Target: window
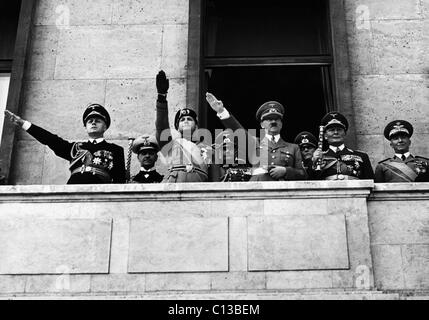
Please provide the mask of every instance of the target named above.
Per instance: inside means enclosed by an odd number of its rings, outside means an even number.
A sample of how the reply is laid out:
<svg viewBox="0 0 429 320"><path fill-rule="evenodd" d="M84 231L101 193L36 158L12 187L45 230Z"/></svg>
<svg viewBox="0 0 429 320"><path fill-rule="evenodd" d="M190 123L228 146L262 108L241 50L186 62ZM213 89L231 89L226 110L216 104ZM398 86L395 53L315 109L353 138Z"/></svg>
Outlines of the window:
<svg viewBox="0 0 429 320"><path fill-rule="evenodd" d="M288 141L292 141L299 132L305 130L312 132L317 136L320 120L326 112L336 108L333 87L333 59L328 1L292 1L270 0L254 2L242 0L205 0L201 8L202 23L200 98L201 103L205 91L212 92L223 101L228 108L246 128L260 128L255 118L256 109L265 102L272 100L280 101L286 108L285 125L282 134ZM206 113L203 106L200 110L201 123L211 130L223 127L213 113Z"/></svg>
<svg viewBox="0 0 429 320"><path fill-rule="evenodd" d="M6 107L7 99L9 90L9 86L12 67L15 44L16 39L20 7L20 1L3 1L0 5L0 140L3 129L4 115L4 111Z"/></svg>
<svg viewBox="0 0 429 320"><path fill-rule="evenodd" d="M0 133L2 132L3 128L4 115L4 111L6 108L7 99L9 87L10 78L10 74L8 73L0 73L0 124Z"/></svg>

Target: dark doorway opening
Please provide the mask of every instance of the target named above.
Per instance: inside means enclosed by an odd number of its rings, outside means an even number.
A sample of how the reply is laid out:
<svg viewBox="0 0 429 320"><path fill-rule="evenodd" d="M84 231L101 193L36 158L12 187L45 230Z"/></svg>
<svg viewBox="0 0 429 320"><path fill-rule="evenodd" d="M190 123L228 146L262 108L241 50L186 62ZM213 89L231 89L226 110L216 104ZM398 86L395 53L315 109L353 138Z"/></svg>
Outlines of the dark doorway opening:
<svg viewBox="0 0 429 320"><path fill-rule="evenodd" d="M260 125L255 118L256 111L265 102L274 100L284 104L286 111L282 136L291 142L300 131L309 131L317 136L321 119L326 112L336 109L334 94L334 84L332 80L333 68L333 61L329 7L329 0L300 1L266 0L261 2L214 0L205 0L202 9L203 42L202 51L202 66L203 74L200 85L200 98L202 103L199 109L200 122L210 130L222 128L222 124L204 100L205 92L209 91L224 102L225 106L233 113L246 129L259 129Z"/></svg>
<svg viewBox="0 0 429 320"><path fill-rule="evenodd" d="M264 102L275 100L285 105L286 112L282 134L288 141L292 141L300 131L309 131L317 136L320 120L327 110L324 88L324 79L321 67L311 66L306 67L294 66L284 66L282 67L246 67L214 68L206 72L208 91L224 102L225 107L248 129L259 129L260 125L255 118L256 111ZM222 128L222 124L215 114L212 112L208 114L207 128L212 131Z"/></svg>

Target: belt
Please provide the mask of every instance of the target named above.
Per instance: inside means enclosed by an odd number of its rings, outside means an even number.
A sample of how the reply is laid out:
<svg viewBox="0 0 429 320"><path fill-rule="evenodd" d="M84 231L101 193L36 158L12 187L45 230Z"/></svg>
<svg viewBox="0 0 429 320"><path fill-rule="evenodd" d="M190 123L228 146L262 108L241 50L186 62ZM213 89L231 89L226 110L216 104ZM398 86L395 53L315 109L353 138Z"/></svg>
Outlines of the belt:
<svg viewBox="0 0 429 320"><path fill-rule="evenodd" d="M268 174L268 170L262 167L258 167L260 168L252 168L252 176L261 175Z"/></svg>
<svg viewBox="0 0 429 320"><path fill-rule="evenodd" d="M182 166L174 166L169 169L170 172L178 171L182 171L189 172L195 171L204 175L208 177L208 173L203 170L198 168L191 165L188 166L184 165L180 165Z"/></svg>
<svg viewBox="0 0 429 320"><path fill-rule="evenodd" d="M100 176L108 182L109 182L112 180L110 174L103 170L95 167L89 166L84 166L84 165L76 169L71 172L71 175L76 174L92 173L94 175Z"/></svg>
<svg viewBox="0 0 429 320"><path fill-rule="evenodd" d="M324 178L324 180L355 180L359 180L359 178L353 176L340 174L335 175L329 176Z"/></svg>

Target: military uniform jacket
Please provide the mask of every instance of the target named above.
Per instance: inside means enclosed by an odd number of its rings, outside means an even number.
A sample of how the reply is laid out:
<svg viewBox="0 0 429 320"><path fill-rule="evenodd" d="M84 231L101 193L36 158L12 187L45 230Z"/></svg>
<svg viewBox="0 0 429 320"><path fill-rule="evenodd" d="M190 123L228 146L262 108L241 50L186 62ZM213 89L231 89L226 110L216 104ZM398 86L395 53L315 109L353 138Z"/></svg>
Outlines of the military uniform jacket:
<svg viewBox="0 0 429 320"><path fill-rule="evenodd" d="M169 124L168 110L168 106L167 102L163 102L157 101L156 132L156 137L161 150L167 158L169 173L164 177L164 182L178 183L183 182L204 182L208 181L208 170L211 163L212 151L212 147L200 142L190 141L181 137L173 138Z"/></svg>
<svg viewBox="0 0 429 320"><path fill-rule="evenodd" d="M69 142L33 124L27 132L41 143L48 146L58 156L70 162L70 171L73 173L67 183L70 184L92 184L115 183L125 183L125 167L124 152L123 148L115 144L104 141L94 145L90 142ZM95 168L96 172L104 173L101 175L92 172L88 172L84 170L86 168Z"/></svg>
<svg viewBox="0 0 429 320"><path fill-rule="evenodd" d="M395 156L380 162L377 166L375 172L375 183L388 183L411 182L429 182L429 159L423 157L410 155L405 161Z"/></svg>
<svg viewBox="0 0 429 320"><path fill-rule="evenodd" d="M307 174L303 166L301 153L298 145L286 142L281 137L277 143L272 142L266 138L260 139L251 136L248 147L249 161L252 164L254 168L263 168L268 170L270 166L281 166L286 167L286 174L282 180L302 180L307 178ZM243 129L242 125L232 115L228 118L221 121L226 128L234 130ZM258 178L252 177L252 180L259 180L270 181L275 180L267 173Z"/></svg>
<svg viewBox="0 0 429 320"><path fill-rule="evenodd" d="M314 171L312 172L312 176L324 180L328 177L339 175L349 176L358 179L365 179L374 180L374 173L368 156L366 153L359 151L355 151L344 146L344 149L336 153L330 148L325 152L323 157L324 161L321 172L318 173Z"/></svg>
<svg viewBox="0 0 429 320"><path fill-rule="evenodd" d="M132 182L135 183L149 184L154 183L158 183L162 182L163 178L163 175L160 174L155 170L147 172L140 171L137 175L132 178Z"/></svg>

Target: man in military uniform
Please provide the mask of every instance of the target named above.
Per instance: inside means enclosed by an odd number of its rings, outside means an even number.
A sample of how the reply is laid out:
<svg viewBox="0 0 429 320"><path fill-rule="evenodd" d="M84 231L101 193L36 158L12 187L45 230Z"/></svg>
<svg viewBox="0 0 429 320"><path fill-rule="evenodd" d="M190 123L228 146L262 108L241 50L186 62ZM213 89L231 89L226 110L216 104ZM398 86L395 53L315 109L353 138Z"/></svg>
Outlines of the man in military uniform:
<svg viewBox="0 0 429 320"><path fill-rule="evenodd" d="M303 167L301 154L298 146L287 142L282 139L280 134L283 124L283 119L285 111L283 106L279 103L274 101L270 101L262 105L258 110L256 114L257 119L264 130L265 136L260 140L254 136L250 136L249 143L249 162L253 165L251 181L271 181L300 180L305 179L307 175ZM230 114L221 101L217 100L212 94L207 93L206 98L209 104L219 117L226 128L234 130L243 130L242 125Z"/></svg>
<svg viewBox="0 0 429 320"><path fill-rule="evenodd" d="M322 119L321 123L324 127L324 138L329 146L328 150L324 152L318 148L314 153L313 158L313 176L323 180L344 180L367 179L374 179L374 173L368 155L363 152L353 150L345 146L344 142L349 126L347 119L341 114L337 112L330 112Z"/></svg>
<svg viewBox="0 0 429 320"><path fill-rule="evenodd" d="M313 163L312 161L313 155L317 148L318 142L314 135L307 131L303 131L296 136L294 143L298 145L301 151L303 161L303 165L309 176L308 178L312 180L312 170L311 170Z"/></svg>
<svg viewBox="0 0 429 320"><path fill-rule="evenodd" d="M69 142L27 121L8 111L4 111L12 123L26 131L41 143L48 146L58 156L70 162L69 168L71 172L71 176L67 183L70 184L94 184L125 183L125 165L124 152L123 148L115 144L109 143L104 139L104 133L110 126L111 120L108 112L103 106L96 104L92 104L85 110L82 118L83 124L88 134L89 140L84 142Z"/></svg>
<svg viewBox="0 0 429 320"><path fill-rule="evenodd" d="M197 182L207 182L209 166L211 163L211 154L212 146L202 143L198 135L198 122L197 115L194 110L187 108L182 109L177 112L175 118L174 123L176 131L174 132L170 129L168 111L167 93L169 88L169 81L163 71L160 71L157 76L156 81L158 96L156 107L156 137L162 152L166 154L169 168L163 182L172 183Z"/></svg>
<svg viewBox="0 0 429 320"><path fill-rule="evenodd" d="M378 164L375 171L375 182L380 183L411 182L429 182L429 159L418 156L413 156L410 152L411 138L414 131L413 126L408 122L404 120L396 120L389 123L384 130L384 136L390 141L390 145L393 149L395 154L392 158L385 159Z"/></svg>
<svg viewBox="0 0 429 320"><path fill-rule="evenodd" d="M215 162L217 165L212 165L212 172L211 176L213 181L228 182L244 182L249 181L252 176L251 170L251 166L246 163L246 155L239 153L238 145L235 141L235 136L231 130L225 130L218 135L215 140Z"/></svg>
<svg viewBox="0 0 429 320"><path fill-rule="evenodd" d="M137 155L139 162L141 166L139 173L131 179L133 183L159 183L163 181L163 176L156 171L155 164L158 159L159 145L154 136L144 135L134 140L132 147L132 151Z"/></svg>

